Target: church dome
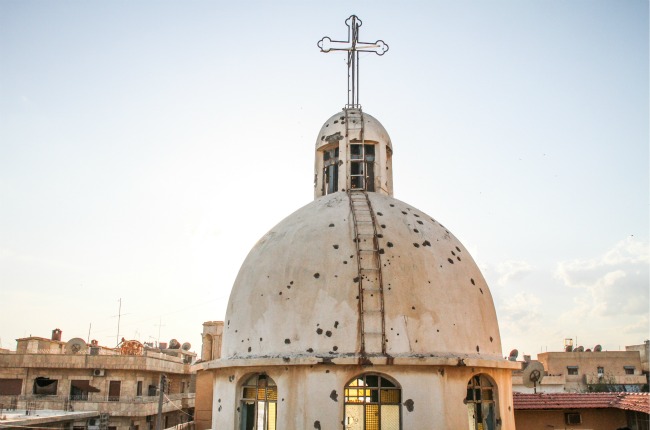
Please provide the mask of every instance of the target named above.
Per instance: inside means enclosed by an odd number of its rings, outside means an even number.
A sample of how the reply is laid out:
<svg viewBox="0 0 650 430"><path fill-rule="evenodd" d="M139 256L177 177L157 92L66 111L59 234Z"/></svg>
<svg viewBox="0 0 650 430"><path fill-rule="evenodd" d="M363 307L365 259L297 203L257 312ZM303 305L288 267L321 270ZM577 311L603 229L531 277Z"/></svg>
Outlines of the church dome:
<svg viewBox="0 0 650 430"><path fill-rule="evenodd" d="M355 192L338 191L318 198L290 215L269 231L251 250L240 270L230 296L224 330L222 359L311 356L363 356L363 337L379 332L384 348L366 347L365 354L398 357L433 356L459 358L470 356L493 360L501 359L500 335L491 293L478 267L462 244L439 222L410 205L379 192L357 192L367 198L374 215L374 245L359 232L361 221L350 203ZM375 252L381 265L377 276L384 293L370 290L360 293L359 281L372 284L368 270L363 275L360 267L365 263L364 248L378 246ZM370 303L381 295L382 325L371 328ZM385 132L379 123L376 132ZM360 303L360 294L365 298L365 304Z"/></svg>
<svg viewBox="0 0 650 430"><path fill-rule="evenodd" d="M316 145L317 149L324 147L334 140L339 140L352 130L360 129L360 122L363 122L364 138L367 141L379 142L387 145L390 150L392 150L392 145L387 131L377 119L365 112L360 116L354 115L361 110L353 109L346 109L331 116L322 126L317 138Z"/></svg>

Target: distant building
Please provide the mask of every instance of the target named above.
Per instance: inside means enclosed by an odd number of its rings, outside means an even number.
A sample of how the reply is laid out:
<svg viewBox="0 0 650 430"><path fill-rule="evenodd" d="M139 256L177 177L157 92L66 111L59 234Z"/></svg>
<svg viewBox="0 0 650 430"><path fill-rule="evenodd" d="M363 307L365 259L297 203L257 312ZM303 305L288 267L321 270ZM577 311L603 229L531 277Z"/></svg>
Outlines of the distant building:
<svg viewBox="0 0 650 430"><path fill-rule="evenodd" d="M518 429L535 430L568 429L613 430L619 429L640 430L648 430L649 426L650 400L648 393L550 393L528 394L514 392L513 396L516 424Z"/></svg>
<svg viewBox="0 0 650 430"><path fill-rule="evenodd" d="M61 331L57 329L52 332L52 338L30 337L18 339L16 351L0 352L0 403L4 410L55 410L67 412L99 412L101 419L83 418L74 421L71 428L78 430L84 429L129 430L148 430L153 428L157 417L161 379L165 380L163 394L162 429L192 421L194 410L194 386L190 367L196 355L189 351L189 344L181 346L176 340L170 342L169 348L153 348L136 341L123 341L120 348L108 348L99 346L94 340L90 345L80 338L74 338L66 342L61 341Z"/></svg>

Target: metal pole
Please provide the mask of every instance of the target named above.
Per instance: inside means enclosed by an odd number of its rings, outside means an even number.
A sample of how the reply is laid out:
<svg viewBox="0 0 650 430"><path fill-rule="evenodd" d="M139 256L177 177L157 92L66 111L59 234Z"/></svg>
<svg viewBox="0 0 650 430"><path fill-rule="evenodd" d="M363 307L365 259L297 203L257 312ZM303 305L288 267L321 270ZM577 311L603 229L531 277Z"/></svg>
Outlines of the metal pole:
<svg viewBox="0 0 650 430"><path fill-rule="evenodd" d="M156 430L162 430L162 411L164 392L166 380L166 376L163 374L160 378L159 396L158 409L157 419L156 426Z"/></svg>

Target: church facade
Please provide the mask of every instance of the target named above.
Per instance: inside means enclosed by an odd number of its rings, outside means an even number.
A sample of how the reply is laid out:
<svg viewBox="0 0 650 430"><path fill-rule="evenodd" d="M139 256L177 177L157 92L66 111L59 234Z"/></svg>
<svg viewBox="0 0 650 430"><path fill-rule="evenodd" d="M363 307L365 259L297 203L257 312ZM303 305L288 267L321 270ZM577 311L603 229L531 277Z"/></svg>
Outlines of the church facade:
<svg viewBox="0 0 650 430"><path fill-rule="evenodd" d="M466 248L438 221L413 206L393 198L392 141L379 121L362 110L355 99L324 123L316 138L314 201L290 215L261 238L248 255L233 286L225 319L218 335L205 336L213 346L197 367L199 379L212 389L211 429L342 429L351 430L426 429L515 429L510 372L519 365L503 358L495 309L487 283ZM351 16L350 40L356 41L358 28ZM350 47L351 59L356 55L354 42Z"/></svg>

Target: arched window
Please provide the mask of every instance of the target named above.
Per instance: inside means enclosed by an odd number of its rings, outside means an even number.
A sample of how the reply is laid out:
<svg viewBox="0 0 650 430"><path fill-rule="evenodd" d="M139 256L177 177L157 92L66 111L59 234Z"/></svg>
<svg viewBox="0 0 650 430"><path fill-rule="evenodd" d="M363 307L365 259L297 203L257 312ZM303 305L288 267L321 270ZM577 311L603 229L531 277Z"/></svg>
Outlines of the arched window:
<svg viewBox="0 0 650 430"><path fill-rule="evenodd" d="M260 374L255 374L247 379L242 387L240 417L240 430L276 430L277 414L277 387L273 380L266 375Z"/></svg>
<svg viewBox="0 0 650 430"><path fill-rule="evenodd" d="M496 430L496 418L497 404L496 387L488 376L482 374L473 376L468 383L467 390L467 396L465 400L468 409L469 425L470 430Z"/></svg>
<svg viewBox="0 0 650 430"><path fill-rule="evenodd" d="M338 179L339 147L337 146L333 148L323 151L323 196L338 191Z"/></svg>
<svg viewBox="0 0 650 430"><path fill-rule="evenodd" d="M345 386L344 426L345 430L399 430L401 419L401 388L394 382L378 374L366 374L356 377Z"/></svg>

